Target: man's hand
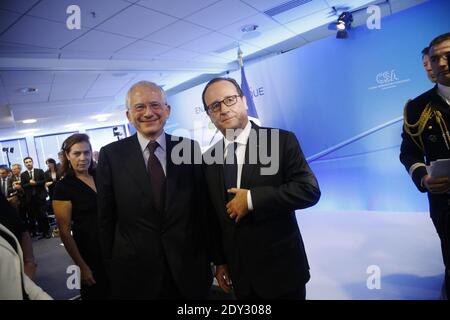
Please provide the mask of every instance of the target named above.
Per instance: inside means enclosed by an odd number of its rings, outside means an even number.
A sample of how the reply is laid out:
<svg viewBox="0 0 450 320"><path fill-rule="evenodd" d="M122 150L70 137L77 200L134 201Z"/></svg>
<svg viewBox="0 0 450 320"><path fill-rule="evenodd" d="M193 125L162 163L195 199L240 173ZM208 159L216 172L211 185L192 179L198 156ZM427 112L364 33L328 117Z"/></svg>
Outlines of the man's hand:
<svg viewBox="0 0 450 320"><path fill-rule="evenodd" d="M225 292L228 293L230 292L232 284L230 279L227 265L217 265L216 268L215 277L218 282L219 287Z"/></svg>
<svg viewBox="0 0 450 320"><path fill-rule="evenodd" d="M30 180L30 183L29 181L30 185L35 186L36 185L36 181L34 180Z"/></svg>
<svg viewBox="0 0 450 320"><path fill-rule="evenodd" d="M21 184L19 183L21 182L14 182L13 185L13 189L16 190L21 190L22 188Z"/></svg>
<svg viewBox="0 0 450 320"><path fill-rule="evenodd" d="M50 182L46 182L45 185L47 188L54 183L52 182L54 181L48 181Z"/></svg>
<svg viewBox="0 0 450 320"><path fill-rule="evenodd" d="M423 185L430 193L437 194L441 194L446 193L450 191L450 181L449 177L432 177L428 175L426 175L422 180Z"/></svg>
<svg viewBox="0 0 450 320"><path fill-rule="evenodd" d="M227 190L229 194L230 193L235 194L235 197L229 202L228 202L226 206L228 215L231 219L235 219L236 223L240 221L248 212L247 193L250 190L246 189L242 189L232 188Z"/></svg>

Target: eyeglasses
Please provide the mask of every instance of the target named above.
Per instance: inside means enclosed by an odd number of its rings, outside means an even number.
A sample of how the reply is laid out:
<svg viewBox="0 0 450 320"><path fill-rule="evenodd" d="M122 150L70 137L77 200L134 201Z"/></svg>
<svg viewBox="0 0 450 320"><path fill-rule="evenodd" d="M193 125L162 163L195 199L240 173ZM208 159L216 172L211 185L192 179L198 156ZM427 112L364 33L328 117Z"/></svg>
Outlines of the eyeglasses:
<svg viewBox="0 0 450 320"><path fill-rule="evenodd" d="M226 97L223 100L214 102L208 106L207 107L207 112L210 114L216 113L220 111L222 103L229 107L230 107L236 104L237 102L237 98L241 96L239 95L234 95Z"/></svg>
<svg viewBox="0 0 450 320"><path fill-rule="evenodd" d="M146 112L147 106L153 111L161 111L166 104L164 104L164 105L158 102L151 102L146 104L142 103L137 104L131 107L132 110L138 113Z"/></svg>

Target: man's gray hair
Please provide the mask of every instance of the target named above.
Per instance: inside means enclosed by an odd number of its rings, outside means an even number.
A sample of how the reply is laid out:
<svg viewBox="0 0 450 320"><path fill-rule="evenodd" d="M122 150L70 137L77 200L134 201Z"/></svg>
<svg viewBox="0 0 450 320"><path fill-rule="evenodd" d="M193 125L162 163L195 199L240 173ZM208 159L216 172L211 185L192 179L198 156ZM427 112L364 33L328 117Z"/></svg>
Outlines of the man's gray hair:
<svg viewBox="0 0 450 320"><path fill-rule="evenodd" d="M22 168L21 164L15 163L16 164L12 164L11 168L15 166L19 167L19 170L23 169Z"/></svg>
<svg viewBox="0 0 450 320"><path fill-rule="evenodd" d="M145 86L155 88L157 88L160 92L162 96L164 104L165 106L167 103L167 99L166 94L162 87L157 84L153 82L142 80L132 85L129 89L126 96L126 108L130 110L131 104L130 106L131 95L132 91L137 87L141 86Z"/></svg>

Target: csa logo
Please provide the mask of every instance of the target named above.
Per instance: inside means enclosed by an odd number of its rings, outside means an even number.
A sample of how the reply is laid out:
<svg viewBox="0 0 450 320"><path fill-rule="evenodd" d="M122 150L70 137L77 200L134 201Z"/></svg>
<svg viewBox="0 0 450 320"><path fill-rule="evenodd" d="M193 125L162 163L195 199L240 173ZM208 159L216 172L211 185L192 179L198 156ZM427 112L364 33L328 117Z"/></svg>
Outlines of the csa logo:
<svg viewBox="0 0 450 320"><path fill-rule="evenodd" d="M375 76L375 81L377 85L367 88L370 90L378 89L383 90L395 88L399 85L411 81L410 79L401 79L398 75L395 69L391 69L391 70L384 71L379 73Z"/></svg>

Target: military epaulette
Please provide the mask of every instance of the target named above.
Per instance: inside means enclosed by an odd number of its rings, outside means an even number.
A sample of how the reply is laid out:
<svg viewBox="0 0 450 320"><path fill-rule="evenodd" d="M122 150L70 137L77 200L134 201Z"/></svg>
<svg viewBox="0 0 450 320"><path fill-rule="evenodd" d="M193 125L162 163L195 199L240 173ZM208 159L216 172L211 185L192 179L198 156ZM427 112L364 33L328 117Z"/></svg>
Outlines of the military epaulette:
<svg viewBox="0 0 450 320"><path fill-rule="evenodd" d="M411 138L416 145L424 152L424 144L422 138L422 134L429 119L434 117L441 130L444 141L448 149L450 149L450 135L442 115L440 111L436 110L433 107L431 102L432 98L436 91L436 87L424 93L413 100L407 102L404 109L404 130Z"/></svg>

